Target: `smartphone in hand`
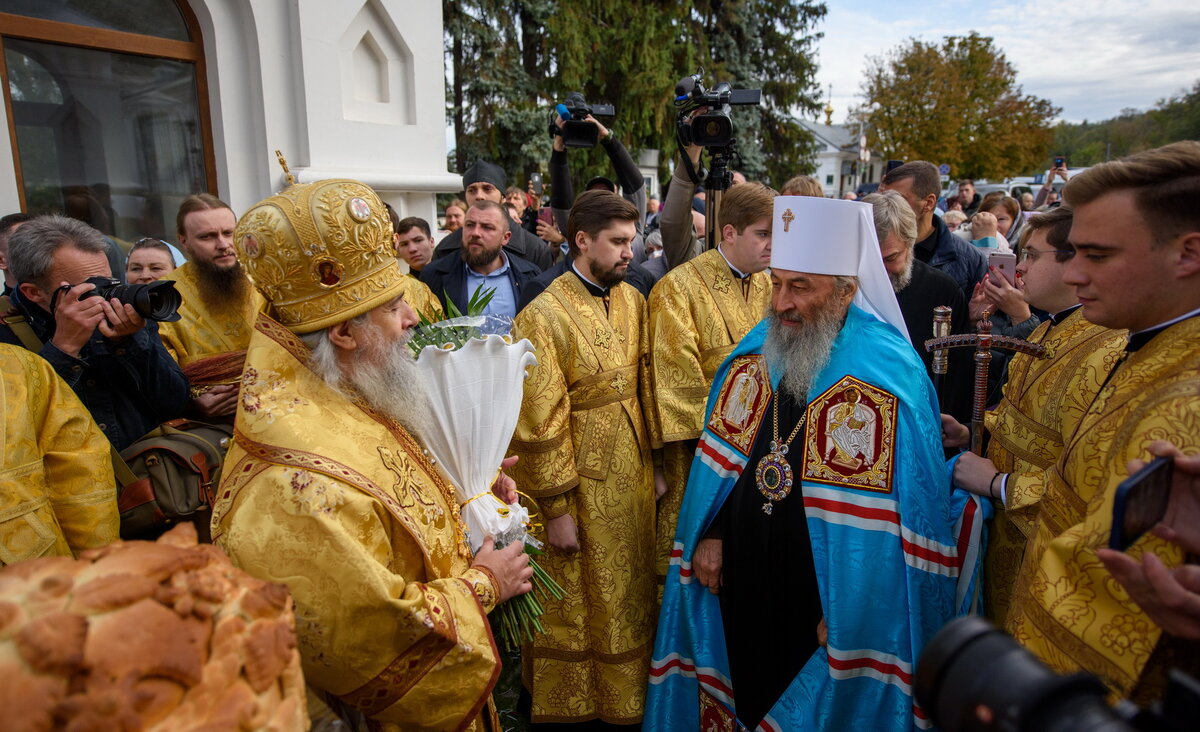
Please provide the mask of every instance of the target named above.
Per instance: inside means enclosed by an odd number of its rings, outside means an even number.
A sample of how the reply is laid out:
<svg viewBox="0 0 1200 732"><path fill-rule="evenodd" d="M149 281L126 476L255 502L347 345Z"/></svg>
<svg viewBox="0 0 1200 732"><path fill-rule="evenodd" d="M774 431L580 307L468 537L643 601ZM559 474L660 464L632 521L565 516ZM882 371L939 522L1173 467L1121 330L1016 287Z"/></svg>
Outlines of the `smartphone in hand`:
<svg viewBox="0 0 1200 732"><path fill-rule="evenodd" d="M1016 255L1010 252L1001 252L995 251L988 254L988 260L989 267L995 267L1008 281L1010 285L1015 286L1016 282Z"/></svg>
<svg viewBox="0 0 1200 732"><path fill-rule="evenodd" d="M1054 163L1053 165L1054 169L1061 169L1065 167L1065 156L1056 156L1054 159Z"/></svg>
<svg viewBox="0 0 1200 732"><path fill-rule="evenodd" d="M1169 502L1174 466L1174 457L1168 456L1156 458L1117 487L1114 501L1112 525L1109 544L1110 548L1124 552L1143 535L1161 521L1165 515Z"/></svg>
<svg viewBox="0 0 1200 732"><path fill-rule="evenodd" d="M543 195L544 190L542 176L540 172L535 172L529 177L532 184L533 193L539 197Z"/></svg>

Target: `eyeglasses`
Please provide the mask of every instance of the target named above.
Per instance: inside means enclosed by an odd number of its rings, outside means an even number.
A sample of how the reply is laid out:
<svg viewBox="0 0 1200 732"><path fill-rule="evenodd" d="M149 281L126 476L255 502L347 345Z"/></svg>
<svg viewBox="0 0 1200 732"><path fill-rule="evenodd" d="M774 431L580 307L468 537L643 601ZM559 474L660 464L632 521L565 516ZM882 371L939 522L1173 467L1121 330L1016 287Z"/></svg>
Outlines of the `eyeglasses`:
<svg viewBox="0 0 1200 732"><path fill-rule="evenodd" d="M1046 250L1040 250L1030 246L1026 246L1023 251L1021 261L1028 261L1031 263L1036 262L1041 255L1048 254L1062 255L1067 259L1073 258L1075 250L1064 250L1060 249Z"/></svg>

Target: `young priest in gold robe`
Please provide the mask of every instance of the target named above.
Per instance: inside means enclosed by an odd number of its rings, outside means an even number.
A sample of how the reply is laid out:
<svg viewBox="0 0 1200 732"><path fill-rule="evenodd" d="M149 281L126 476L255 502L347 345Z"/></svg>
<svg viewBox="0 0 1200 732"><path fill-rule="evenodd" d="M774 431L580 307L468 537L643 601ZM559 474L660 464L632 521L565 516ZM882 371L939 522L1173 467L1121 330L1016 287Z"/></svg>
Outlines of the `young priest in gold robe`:
<svg viewBox="0 0 1200 732"><path fill-rule="evenodd" d="M984 285L998 297L1022 297L1029 305L1051 314L1030 336L1030 340L1047 348L1045 359L1019 353L1010 360L1003 401L985 415L985 425L991 437L986 458L964 453L957 462L955 476L959 483L984 494L989 490L1000 503L989 539L985 567L986 588L985 597L988 616L1003 624L1026 545L1045 488L1046 474L1062 453L1064 441L1072 435L1125 346L1127 331L1109 329L1085 320L1074 288L1062 279L1075 252L1069 238L1073 216L1070 208L1064 206L1029 218L1020 241L1021 260L1017 267L1017 289L1000 280Z"/></svg>
<svg viewBox="0 0 1200 732"><path fill-rule="evenodd" d="M648 301L652 368L656 416L662 433L664 486L657 507L656 571L660 581L666 577L679 509L698 438L703 430L705 404L716 370L741 339L763 318L772 291L766 270L770 262L774 190L754 182L733 186L723 196L720 208L720 242L717 247L671 270L653 289Z"/></svg>
<svg viewBox="0 0 1200 732"><path fill-rule="evenodd" d="M1050 471L1014 590L1005 629L1055 671L1065 673L1085 670L1099 675L1113 692L1140 702L1161 697L1167 669L1178 666L1194 674L1200 657L1155 624L1112 577L1096 554L1109 543L1116 487L1128 476L1127 464L1133 459L1150 460L1149 446L1157 440L1171 441L1186 455L1200 451L1200 237L1200 142L1187 140L1096 166L1072 178L1063 192L1074 216L1069 238L1076 252L1067 265L1063 280L1075 288L1085 319L1102 326L1130 331L1127 344ZM1153 552L1169 570L1183 563L1183 549L1149 533L1131 546L1127 554L1136 559Z"/></svg>
<svg viewBox="0 0 1200 732"><path fill-rule="evenodd" d="M404 299L406 281L391 249L391 228L381 203L371 188L355 181L331 180L291 187L248 210L237 227L236 244L253 279L272 306L272 316L260 315L247 352L235 427L212 520L214 540L244 572L287 585L295 603L298 638L306 682L321 698L365 716L372 730L498 730L489 700L500 666L486 614L500 602L530 589L528 559L518 542L497 552L489 538L473 559L464 537L454 490L421 446L430 410L406 340L418 319Z"/></svg>
<svg viewBox="0 0 1200 732"><path fill-rule="evenodd" d="M525 398L511 449L521 457L513 472L522 489L535 497L547 529L547 553L539 561L567 592L563 600L546 602L541 622L546 630L523 649L523 680L532 697L532 722L557 724L597 720L612 724L637 724L642 718L655 617L653 448L657 445L653 420L643 417L643 408L649 406L648 341L645 300L623 279L632 258L631 246L640 212L622 197L607 191L588 191L578 197L569 215L568 236L573 258L571 269L556 279L516 317L516 328L535 345L538 362L525 385Z"/></svg>
<svg viewBox="0 0 1200 732"><path fill-rule="evenodd" d="M252 335L257 314L264 310L265 302L247 276L233 243L233 234L237 219L228 205L211 194L190 195L182 202L176 218L179 246L189 258L187 262L163 278L174 281L183 301L179 311L180 321L159 324L159 333L168 351L185 370L193 387L193 408L202 415L210 417L232 415L236 407L237 385L227 378L198 384L195 371L189 372L189 366L204 359L245 350Z"/></svg>

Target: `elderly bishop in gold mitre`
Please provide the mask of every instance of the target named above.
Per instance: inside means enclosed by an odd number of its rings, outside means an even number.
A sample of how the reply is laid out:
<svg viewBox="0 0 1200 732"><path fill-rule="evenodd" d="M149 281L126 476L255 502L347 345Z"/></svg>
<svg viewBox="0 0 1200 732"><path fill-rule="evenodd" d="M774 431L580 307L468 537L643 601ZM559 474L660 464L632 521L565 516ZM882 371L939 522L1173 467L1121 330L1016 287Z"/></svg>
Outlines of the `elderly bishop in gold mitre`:
<svg viewBox="0 0 1200 732"><path fill-rule="evenodd" d="M345 179L292 186L249 209L234 233L239 257L271 308L259 317L248 348L235 425L212 522L214 539L240 568L260 578L287 584L295 601L298 634L305 676L313 694L348 717L364 715L374 728L412 730L497 729L489 697L500 667L486 613L507 598L528 589L528 561L518 544L496 552L488 541L473 560L466 546L453 489L420 445L427 400L406 342L417 319L404 297L411 280L402 274L392 251L390 222L378 197L368 186Z"/></svg>

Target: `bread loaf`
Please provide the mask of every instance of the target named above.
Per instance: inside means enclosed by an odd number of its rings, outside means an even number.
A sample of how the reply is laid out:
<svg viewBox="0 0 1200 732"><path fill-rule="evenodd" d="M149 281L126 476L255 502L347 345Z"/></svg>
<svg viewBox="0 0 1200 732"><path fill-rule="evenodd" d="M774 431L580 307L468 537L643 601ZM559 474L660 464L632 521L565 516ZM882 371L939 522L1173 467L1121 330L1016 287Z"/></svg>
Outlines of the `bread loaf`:
<svg viewBox="0 0 1200 732"><path fill-rule="evenodd" d="M305 730L308 726L304 684L296 643L291 599L285 586L260 581L235 568L217 547L196 544L195 528L183 523L154 542L120 542L82 553L77 561L61 557L29 560L0 570L0 730L66 730L70 732L156 730Z"/></svg>

